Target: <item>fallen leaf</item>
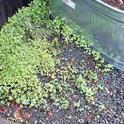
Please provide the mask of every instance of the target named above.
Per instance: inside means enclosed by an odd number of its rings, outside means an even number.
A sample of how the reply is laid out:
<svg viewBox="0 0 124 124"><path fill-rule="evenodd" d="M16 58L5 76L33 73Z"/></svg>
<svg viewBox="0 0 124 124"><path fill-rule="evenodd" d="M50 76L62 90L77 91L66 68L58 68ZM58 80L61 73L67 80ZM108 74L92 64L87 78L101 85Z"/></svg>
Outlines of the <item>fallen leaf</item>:
<svg viewBox="0 0 124 124"><path fill-rule="evenodd" d="M20 122L24 121L24 118L22 117L21 110L20 106L16 106L15 109L16 109L14 115L15 120L22 121Z"/></svg>
<svg viewBox="0 0 124 124"><path fill-rule="evenodd" d="M51 118L53 115L53 113L49 111L48 113L48 117Z"/></svg>
<svg viewBox="0 0 124 124"><path fill-rule="evenodd" d="M13 101L11 105L14 109L14 110L18 109L20 105L14 101Z"/></svg>
<svg viewBox="0 0 124 124"><path fill-rule="evenodd" d="M23 121L23 119L20 112L20 108L17 108L14 114L15 120L22 121Z"/></svg>
<svg viewBox="0 0 124 124"><path fill-rule="evenodd" d="M109 89L109 93L112 97L113 93L112 89Z"/></svg>
<svg viewBox="0 0 124 124"><path fill-rule="evenodd" d="M28 112L23 111L22 113L21 111L21 115L23 119L30 119L31 118L31 114Z"/></svg>

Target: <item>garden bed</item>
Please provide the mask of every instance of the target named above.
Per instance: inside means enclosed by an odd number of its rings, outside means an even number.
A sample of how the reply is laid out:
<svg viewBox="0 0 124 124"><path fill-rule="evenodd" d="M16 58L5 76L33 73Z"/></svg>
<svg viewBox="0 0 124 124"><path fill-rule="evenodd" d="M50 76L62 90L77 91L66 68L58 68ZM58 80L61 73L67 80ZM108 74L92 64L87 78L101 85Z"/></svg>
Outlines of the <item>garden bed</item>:
<svg viewBox="0 0 124 124"><path fill-rule="evenodd" d="M118 8L122 10L124 10L124 0L102 0L105 2L114 7Z"/></svg>
<svg viewBox="0 0 124 124"><path fill-rule="evenodd" d="M90 42L85 35L81 36L76 34L74 30L73 30L67 25L63 19L59 18L54 19L51 20L49 12L49 5L47 0L34 0L30 5L30 7L24 8L15 16L10 19L7 25L3 27L2 31L0 33L0 76L1 74L0 81L0 93L1 97L0 104L0 113L2 117L18 122L30 124L79 124L123 124L124 110L124 103L123 99L124 95L124 77L122 72L114 68L107 64L97 51L93 49Z"/></svg>
<svg viewBox="0 0 124 124"><path fill-rule="evenodd" d="M55 84L52 85L54 86L62 88L63 91L58 91L57 95L63 99L59 99L57 96L56 99L60 102L59 105L55 104L53 98L52 100L50 95L49 98L48 96L46 105L42 105L37 108L34 108L30 109L26 107L27 108L21 108L19 104L12 104L8 107L5 107L3 112L1 112L2 117L12 120L32 124L69 124L69 123L73 124L77 123L82 124L88 124L92 123L97 124L95 123L102 124L123 124L124 110L124 103L123 99L124 89L124 81L122 73L118 71L115 69L109 73L105 74L102 74L104 73L95 69L94 68L94 64L95 64L92 57L84 53L82 48L78 48L73 44L66 45L62 44L57 48L61 49L61 53L59 55L59 59L61 60L61 64L59 66L57 75L55 79L56 81L57 79L59 84L65 77L65 82L57 85ZM84 69L85 71L92 70L95 74L97 70L97 75L99 78L98 82L94 84L94 82L89 82L91 83L90 85L95 88L99 87L99 91L96 93L98 94L93 97L93 101L88 102L86 97L87 95L79 90L76 86L73 78L75 78L80 74L84 73ZM40 78L41 83L45 83L49 84L49 83L52 79L49 78L49 77L38 74L39 80ZM72 73L70 72L73 71L74 75L70 75L67 73ZM59 74L63 71L64 75ZM87 88L90 89L90 87ZM92 90L91 93L92 95ZM62 96L64 95L65 97Z"/></svg>

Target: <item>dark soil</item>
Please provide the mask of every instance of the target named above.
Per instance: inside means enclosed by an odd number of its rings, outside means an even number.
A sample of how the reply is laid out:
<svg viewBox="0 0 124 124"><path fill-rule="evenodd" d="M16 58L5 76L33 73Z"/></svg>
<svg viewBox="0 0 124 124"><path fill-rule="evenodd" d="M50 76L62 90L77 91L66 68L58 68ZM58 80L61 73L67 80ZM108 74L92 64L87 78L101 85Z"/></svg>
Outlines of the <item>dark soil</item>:
<svg viewBox="0 0 124 124"><path fill-rule="evenodd" d="M25 120L24 124L124 124L124 74L118 70L114 69L108 74L103 74L102 71L99 71L99 83L102 87L102 89L98 92L94 103L88 103L85 97L85 94L81 93L75 86L72 80L69 84L69 89L66 94L70 103L68 108L64 109L58 106L54 106L51 102L46 103L48 108L46 112L42 107L30 109L24 108L26 109L22 109ZM62 44L61 47L61 54L59 55L61 62L61 66L65 65L71 61L71 62L77 71L79 73L80 73L84 70L93 70L94 68L94 62L91 56L88 55L84 53L82 48L77 48L75 44L70 44L62 48ZM2 116L9 119L14 120L14 115L15 111L14 108L17 108L18 104L13 104L7 108L3 109L1 106L0 111L0 112ZM45 78L41 76L40 79L42 81L46 79L46 83L51 79L45 77ZM83 59L84 62L82 67L81 63Z"/></svg>
<svg viewBox="0 0 124 124"><path fill-rule="evenodd" d="M124 0L102 0L106 3L107 3L112 6L118 8L122 10L124 10Z"/></svg>

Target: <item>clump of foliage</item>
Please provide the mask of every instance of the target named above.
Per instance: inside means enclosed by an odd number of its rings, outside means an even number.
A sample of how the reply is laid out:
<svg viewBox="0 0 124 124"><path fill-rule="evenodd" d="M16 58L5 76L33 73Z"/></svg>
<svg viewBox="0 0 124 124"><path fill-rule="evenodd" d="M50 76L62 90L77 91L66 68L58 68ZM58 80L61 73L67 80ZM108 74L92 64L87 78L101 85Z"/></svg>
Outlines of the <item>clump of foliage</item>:
<svg viewBox="0 0 124 124"><path fill-rule="evenodd" d="M75 83L78 88L84 93L85 93L86 99L89 101L94 99L94 96L97 92L97 88L93 88L89 86L88 85L86 79L82 76L84 75L79 74L81 75L78 75L78 76Z"/></svg>
<svg viewBox="0 0 124 124"><path fill-rule="evenodd" d="M9 101L16 100L17 103L21 103L25 105L29 105L33 106L42 102L43 97L45 97L44 90L41 86L41 85L36 75L37 74L39 70L47 74L55 71L55 54L56 52L54 48L53 50L53 44L49 42L48 41L46 36L42 34L43 37L39 37L39 38L34 34L32 34L38 31L39 29L41 33L44 31L39 28L32 25L40 25L40 23L44 23L45 19L45 15L47 19L48 12L47 7L47 5L46 7L47 2L43 0L34 0L30 5L30 7L24 8L21 10L19 10L19 13L11 18L7 24L5 25L0 33L0 94L1 98L0 99L0 103L3 104Z"/></svg>

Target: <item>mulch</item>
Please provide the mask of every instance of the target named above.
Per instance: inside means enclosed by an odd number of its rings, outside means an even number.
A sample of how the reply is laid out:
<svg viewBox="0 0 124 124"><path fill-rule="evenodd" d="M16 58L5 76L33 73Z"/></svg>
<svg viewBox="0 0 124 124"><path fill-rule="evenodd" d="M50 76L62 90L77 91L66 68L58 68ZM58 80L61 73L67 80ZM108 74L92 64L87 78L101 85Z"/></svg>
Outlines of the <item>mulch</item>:
<svg viewBox="0 0 124 124"><path fill-rule="evenodd" d="M124 10L124 0L102 0L106 3L107 3L112 6L118 8L122 10Z"/></svg>

